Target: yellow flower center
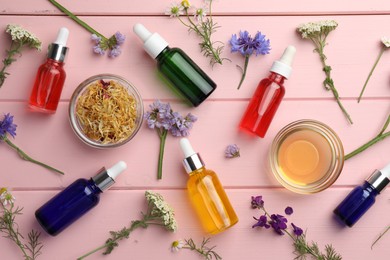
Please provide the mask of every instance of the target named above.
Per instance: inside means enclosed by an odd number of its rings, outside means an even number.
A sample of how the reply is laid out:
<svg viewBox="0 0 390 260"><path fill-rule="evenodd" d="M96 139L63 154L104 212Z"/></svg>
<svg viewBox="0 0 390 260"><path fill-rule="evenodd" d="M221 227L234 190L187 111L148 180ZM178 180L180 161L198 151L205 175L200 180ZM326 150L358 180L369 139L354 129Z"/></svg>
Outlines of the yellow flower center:
<svg viewBox="0 0 390 260"><path fill-rule="evenodd" d="M4 193L5 192L7 192L7 188L4 188L4 187L0 189L0 195Z"/></svg>
<svg viewBox="0 0 390 260"><path fill-rule="evenodd" d="M181 5L185 8L189 8L190 6L190 4L188 0L183 0L181 3Z"/></svg>
<svg viewBox="0 0 390 260"><path fill-rule="evenodd" d="M176 241L172 242L172 247L178 247L179 243L179 241Z"/></svg>

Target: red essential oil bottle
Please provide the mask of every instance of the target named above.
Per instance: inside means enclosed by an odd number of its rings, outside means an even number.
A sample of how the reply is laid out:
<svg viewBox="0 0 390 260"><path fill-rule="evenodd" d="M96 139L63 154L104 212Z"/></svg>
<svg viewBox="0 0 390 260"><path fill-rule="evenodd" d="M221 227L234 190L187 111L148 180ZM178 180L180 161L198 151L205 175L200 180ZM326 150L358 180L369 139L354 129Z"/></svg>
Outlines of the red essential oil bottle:
<svg viewBox="0 0 390 260"><path fill-rule="evenodd" d="M261 80L253 96L250 101L245 113L240 124L240 128L262 137L264 137L273 118L285 93L284 82L290 75L292 70L291 66L296 50L294 46L288 46L285 50L280 60L274 62L271 68L269 77Z"/></svg>
<svg viewBox="0 0 390 260"><path fill-rule="evenodd" d="M69 33L67 28L64 27L59 30L56 41L49 46L46 62L39 67L31 95L29 101L29 106L32 111L47 113L51 114L56 112L66 76L64 69L64 62L66 54L68 51L66 44Z"/></svg>

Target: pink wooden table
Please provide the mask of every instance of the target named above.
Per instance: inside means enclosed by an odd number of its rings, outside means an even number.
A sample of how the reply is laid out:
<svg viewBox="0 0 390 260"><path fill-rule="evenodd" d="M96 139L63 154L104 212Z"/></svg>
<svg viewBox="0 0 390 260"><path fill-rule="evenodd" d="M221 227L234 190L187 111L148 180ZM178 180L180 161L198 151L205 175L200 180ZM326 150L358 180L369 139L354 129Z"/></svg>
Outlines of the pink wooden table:
<svg viewBox="0 0 390 260"><path fill-rule="evenodd" d="M43 255L38 259L55 260L74 259L105 241L109 230L118 230L140 216L140 211L145 209L144 190L150 189L160 192L175 209L179 227L178 233L170 233L156 227L136 231L109 256L94 255L89 259L201 259L194 253L184 250L176 254L169 252L170 244L173 240L192 237L198 242L207 235L202 231L186 196L185 185L187 177L181 166L182 157L177 138L170 137L167 141L162 181L156 181L156 174L159 140L155 132L148 129L145 123L134 140L119 149L99 150L86 146L73 133L68 121L67 110L70 96L79 83L90 76L101 73L114 73L129 79L139 90L144 100L145 110L157 98L170 103L174 109L184 113L190 112L200 117L191 133L190 139L209 167L217 172L240 218L239 223L231 229L211 238L223 259L293 259L291 240L287 237L280 237L269 231L252 229L253 217L260 214L250 208L250 196L263 194L268 211L282 213L287 204L296 210L290 220L307 230L307 239L317 241L321 248L330 242L345 259L390 259L389 234L371 251L370 244L389 222L390 202L390 189L385 190L372 209L352 228L341 228L333 218L332 210L352 188L361 183L374 169L382 167L390 161L389 152L390 140L386 140L346 162L341 176L331 188L314 195L297 195L281 187L269 173L266 154L275 135L286 124L299 119L316 119L330 125L341 137L346 152L350 152L362 143L372 138L380 129L389 112L390 88L390 53L384 54L367 88L363 101L358 105L356 100L366 77L381 47L379 38L390 35L390 2L386 0L325 1L299 0L293 1L221 0L214 3L215 20L222 26L213 37L226 43L223 55L233 61L212 69L199 51L198 38L191 34L176 20L170 19L162 14L171 1L132 1L114 0L108 1L82 0L59 1L106 36L111 35L118 30L127 36L121 56L115 59L95 56L91 51L90 34L61 13L47 1L3 0L0 9L0 51L2 59L11 41L4 31L7 23L17 23L34 32L43 42L43 51L52 40L60 26L70 28L69 54L66 66L67 78L58 111L52 116L30 113L26 108L36 70L45 58L45 52L27 51L9 69L10 75L0 92L0 113L13 113L18 128L15 142L29 154L65 171L66 175L61 177L33 164L23 161L4 144L0 145L0 185L12 188L17 204L24 207L24 214L18 219L21 230L26 231L33 228L43 232L32 214L40 205L78 178L90 178L102 165L109 166L119 160L125 160L130 167L113 188L102 195L100 205L55 238L43 233ZM214 79L218 87L209 99L197 108L191 108L179 99L158 79L154 62L142 49L141 44L132 31L132 25L140 21L153 31L159 32L173 46L181 47ZM297 51L292 78L286 82L286 95L266 137L262 139L248 136L238 130L237 125L259 80L266 76L272 63L289 44L296 45ZM329 92L322 87L324 77L318 55L313 53L313 45L308 41L303 41L295 30L300 23L334 18L340 25L328 38L330 43L326 48L329 63L333 68L334 80L345 105L354 120L354 126L349 125ZM237 33L241 28L254 34L258 29L271 40L272 50L270 55L251 59L246 81L240 90L236 90L240 75L235 66L244 62L241 56L230 53L228 44L231 34ZM0 260L21 259L20 253L10 241L0 238ZM223 157L224 147L234 142L241 147L241 158L228 160ZM194 5L201 1L193 0Z"/></svg>

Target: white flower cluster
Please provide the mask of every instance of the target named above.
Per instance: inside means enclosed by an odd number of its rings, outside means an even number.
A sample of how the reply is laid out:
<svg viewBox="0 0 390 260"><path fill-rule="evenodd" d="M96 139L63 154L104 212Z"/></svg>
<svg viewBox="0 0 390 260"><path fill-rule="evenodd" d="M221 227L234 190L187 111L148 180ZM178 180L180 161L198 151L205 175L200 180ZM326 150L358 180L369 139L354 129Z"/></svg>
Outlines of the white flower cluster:
<svg viewBox="0 0 390 260"><path fill-rule="evenodd" d="M36 48L37 50L41 50L41 41L33 34L21 27L21 26L13 24L9 24L6 28L6 32L10 34L12 38L12 41L19 42L23 44L24 45L25 44L32 48Z"/></svg>
<svg viewBox="0 0 390 260"><path fill-rule="evenodd" d="M385 47L390 48L390 38L386 37L382 37L381 40Z"/></svg>
<svg viewBox="0 0 390 260"><path fill-rule="evenodd" d="M337 21L331 20L325 20L321 21L315 22L310 22L305 24L299 25L298 30L301 34L304 39L313 37L317 36L321 34L326 34L326 36L329 32L335 30L338 25Z"/></svg>
<svg viewBox="0 0 390 260"><path fill-rule="evenodd" d="M177 230L177 223L174 215L174 211L170 205L166 202L165 202L163 197L159 193L155 193L151 191L145 191L145 196L148 202L148 205L152 208L151 215L156 217L160 217L163 222L163 224L166 228L167 229L174 232Z"/></svg>

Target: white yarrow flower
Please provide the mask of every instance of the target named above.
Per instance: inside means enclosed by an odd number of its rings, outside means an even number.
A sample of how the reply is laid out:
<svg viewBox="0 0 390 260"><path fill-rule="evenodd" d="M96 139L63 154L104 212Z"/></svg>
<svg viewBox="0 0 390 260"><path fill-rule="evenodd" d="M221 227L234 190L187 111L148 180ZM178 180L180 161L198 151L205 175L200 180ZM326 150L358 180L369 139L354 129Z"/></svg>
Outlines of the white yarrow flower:
<svg viewBox="0 0 390 260"><path fill-rule="evenodd" d="M180 4L176 3L172 3L167 9L165 13L165 14L170 16L171 17L179 17L179 16L184 14L184 7Z"/></svg>
<svg viewBox="0 0 390 260"><path fill-rule="evenodd" d="M321 21L315 22L310 22L305 24L299 25L298 30L301 34L303 39L314 37L319 35L322 33L328 34L329 32L334 30L338 25L337 21L331 20L325 20Z"/></svg>
<svg viewBox="0 0 390 260"><path fill-rule="evenodd" d="M382 37L381 40L385 47L390 48L390 38L386 37Z"/></svg>
<svg viewBox="0 0 390 260"><path fill-rule="evenodd" d="M36 48L37 50L41 50L41 41L33 34L26 30L20 26L15 24L8 24L6 28L6 32L10 34L12 39L12 41L19 42L23 44L25 44L32 48Z"/></svg>
<svg viewBox="0 0 390 260"><path fill-rule="evenodd" d="M152 216L160 218L164 225L166 229L167 229L174 232L177 230L177 223L174 215L174 211L168 203L164 201L164 199L159 193L155 193L151 191L145 191L145 196L151 209L151 214Z"/></svg>

